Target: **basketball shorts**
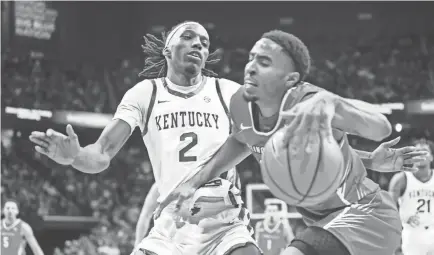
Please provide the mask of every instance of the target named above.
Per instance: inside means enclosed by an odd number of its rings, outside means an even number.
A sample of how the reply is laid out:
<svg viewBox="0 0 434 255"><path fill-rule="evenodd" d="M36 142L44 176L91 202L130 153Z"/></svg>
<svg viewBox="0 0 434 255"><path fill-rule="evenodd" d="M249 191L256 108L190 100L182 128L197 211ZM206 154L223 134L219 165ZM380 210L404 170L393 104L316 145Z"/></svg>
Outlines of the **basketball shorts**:
<svg viewBox="0 0 434 255"><path fill-rule="evenodd" d="M408 226L404 223L404 228L402 234L402 251L404 255L434 255L434 225L426 226L421 225L415 228Z"/></svg>
<svg viewBox="0 0 434 255"><path fill-rule="evenodd" d="M308 220L304 219L306 223L314 222L308 225L307 231L311 227L319 227L335 236L348 251L352 255L393 255L398 249L400 245L402 227L397 208L389 194L385 191L380 191L368 195L363 198L356 204L352 204L337 211L332 212L325 217L318 217L317 219L311 214L308 215ZM318 254L321 254L321 244L311 236L302 234L296 236L293 242L301 241L309 246L309 249L315 249ZM347 254L340 250L341 254ZM290 245L296 247L295 245Z"/></svg>
<svg viewBox="0 0 434 255"><path fill-rule="evenodd" d="M250 223L250 219L248 211L242 205L239 192L228 192L234 185L226 185L227 180L222 180L224 185L208 186L200 191L204 197L208 198L216 195L225 197L223 204L227 204L231 201L240 201L237 206L233 206L222 211L212 205L208 202L200 202L194 203L201 211L195 215L207 215L207 217L194 224L185 223L181 228L176 220L176 216L174 212L174 204L168 205L159 218L155 220L154 227L149 234L134 250L132 255L152 254L163 255L169 254L180 255L200 254L209 255L224 255L237 248L245 245L249 243L256 245L256 241L252 237L253 232ZM220 211L214 215L210 213L213 210ZM203 200L195 195L198 202ZM215 192L211 190L215 188Z"/></svg>

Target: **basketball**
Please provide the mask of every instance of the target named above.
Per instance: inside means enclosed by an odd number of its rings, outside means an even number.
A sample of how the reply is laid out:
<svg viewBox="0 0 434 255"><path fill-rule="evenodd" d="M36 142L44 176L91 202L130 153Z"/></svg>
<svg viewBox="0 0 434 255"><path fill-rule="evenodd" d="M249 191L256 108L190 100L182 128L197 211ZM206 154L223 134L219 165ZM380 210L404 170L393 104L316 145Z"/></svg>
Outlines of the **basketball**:
<svg viewBox="0 0 434 255"><path fill-rule="evenodd" d="M270 137L264 148L261 163L261 170L264 182L269 188L274 195L289 204L304 207L317 205L324 201L335 193L341 182L344 174L343 163L343 157L340 148L335 139L323 139L318 132L317 137L318 142L313 145L311 153L301 152L297 158L289 153L289 147L285 147L281 149L285 130L281 129Z"/></svg>

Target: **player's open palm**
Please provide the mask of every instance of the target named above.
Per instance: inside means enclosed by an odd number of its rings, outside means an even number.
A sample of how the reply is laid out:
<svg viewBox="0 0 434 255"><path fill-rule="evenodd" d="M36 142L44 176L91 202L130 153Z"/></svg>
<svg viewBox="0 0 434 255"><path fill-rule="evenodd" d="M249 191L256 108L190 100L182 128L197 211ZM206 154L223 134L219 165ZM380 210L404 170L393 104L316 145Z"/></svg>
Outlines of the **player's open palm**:
<svg viewBox="0 0 434 255"><path fill-rule="evenodd" d="M382 143L378 148L373 151L371 155L372 163L372 170L383 172L407 171L414 172L419 170L414 164L420 163L426 161L429 155L427 151L423 149L412 146L408 146L401 148L390 148L395 145L400 141L400 136L390 141Z"/></svg>
<svg viewBox="0 0 434 255"><path fill-rule="evenodd" d="M46 155L53 160L58 163L64 165L68 165L72 163L79 152L80 146L78 138L71 125L67 125L66 129L67 135L57 132L49 128L45 133L36 131L32 132L29 138L32 142L36 144L35 149L40 153Z"/></svg>

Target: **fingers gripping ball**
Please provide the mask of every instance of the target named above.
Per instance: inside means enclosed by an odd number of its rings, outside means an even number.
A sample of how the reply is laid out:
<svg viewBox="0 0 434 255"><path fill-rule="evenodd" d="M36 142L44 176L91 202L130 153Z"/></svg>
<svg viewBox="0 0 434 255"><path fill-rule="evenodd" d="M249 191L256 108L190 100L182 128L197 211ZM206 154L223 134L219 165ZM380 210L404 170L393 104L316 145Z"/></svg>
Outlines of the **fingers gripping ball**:
<svg viewBox="0 0 434 255"><path fill-rule="evenodd" d="M300 152L295 154L290 151L291 140L284 143L285 132L284 127L275 133L269 140L265 146L261 162L261 170L264 181L274 195L283 200L289 204L303 207L316 205L324 201L335 193L341 182L344 174L343 163L343 157L340 148L335 139L324 138L318 131L314 140L318 142L310 143L309 153L303 148L297 148ZM290 144L287 146L282 144Z"/></svg>

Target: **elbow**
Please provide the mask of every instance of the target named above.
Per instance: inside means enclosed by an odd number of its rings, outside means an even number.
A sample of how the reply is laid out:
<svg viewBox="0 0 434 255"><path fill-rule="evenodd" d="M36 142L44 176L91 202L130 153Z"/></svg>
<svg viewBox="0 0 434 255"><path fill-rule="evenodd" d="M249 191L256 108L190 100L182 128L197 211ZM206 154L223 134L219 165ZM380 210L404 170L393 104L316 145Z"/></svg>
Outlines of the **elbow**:
<svg viewBox="0 0 434 255"><path fill-rule="evenodd" d="M89 172L87 173L93 174L97 174L102 172L107 169L110 165L110 160L106 160L104 159L97 163L93 169Z"/></svg>
<svg viewBox="0 0 434 255"><path fill-rule="evenodd" d="M373 140L378 142L383 140L390 136L392 133L392 127L390 123L386 117L382 114L378 114L378 127L374 130L373 135Z"/></svg>

